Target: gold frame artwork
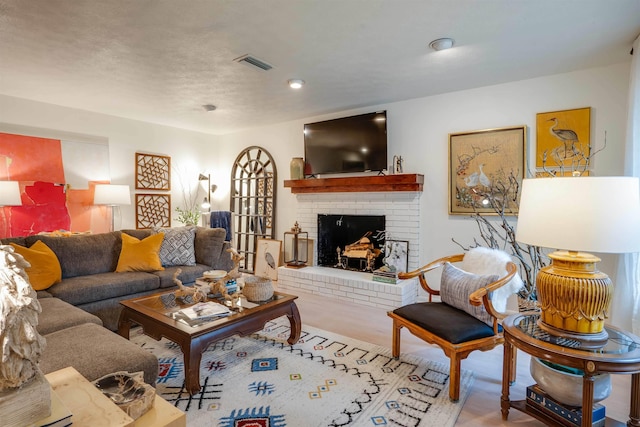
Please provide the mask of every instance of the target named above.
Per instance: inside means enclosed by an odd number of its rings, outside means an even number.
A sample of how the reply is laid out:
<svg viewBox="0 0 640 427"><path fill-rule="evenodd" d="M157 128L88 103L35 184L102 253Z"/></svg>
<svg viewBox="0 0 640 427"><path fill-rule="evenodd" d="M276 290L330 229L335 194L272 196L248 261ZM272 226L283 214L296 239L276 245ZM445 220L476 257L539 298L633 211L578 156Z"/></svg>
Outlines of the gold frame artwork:
<svg viewBox="0 0 640 427"><path fill-rule="evenodd" d="M273 280L278 280L278 268L281 262L281 257L282 241L271 239L262 239L258 238L256 242L256 254L254 275L261 277L267 277ZM267 254L270 254L273 260L274 266L271 266L267 259Z"/></svg>
<svg viewBox="0 0 640 427"><path fill-rule="evenodd" d="M591 107L575 109L541 113L536 114L536 168L575 170L585 170L590 153L590 125Z"/></svg>
<svg viewBox="0 0 640 427"><path fill-rule="evenodd" d="M135 155L136 160L135 175L135 188L142 190L171 190L171 157L165 156L141 153L136 152Z"/></svg>
<svg viewBox="0 0 640 427"><path fill-rule="evenodd" d="M136 205L136 229L143 229L155 227L170 227L171 201L170 195L166 194L147 194L135 193Z"/></svg>
<svg viewBox="0 0 640 427"><path fill-rule="evenodd" d="M449 215L468 215L477 213L487 215L497 215L496 209L486 205L489 196L505 200L505 215L516 215L518 211L518 190L525 175L526 165L526 125L521 126L500 128L449 134Z"/></svg>

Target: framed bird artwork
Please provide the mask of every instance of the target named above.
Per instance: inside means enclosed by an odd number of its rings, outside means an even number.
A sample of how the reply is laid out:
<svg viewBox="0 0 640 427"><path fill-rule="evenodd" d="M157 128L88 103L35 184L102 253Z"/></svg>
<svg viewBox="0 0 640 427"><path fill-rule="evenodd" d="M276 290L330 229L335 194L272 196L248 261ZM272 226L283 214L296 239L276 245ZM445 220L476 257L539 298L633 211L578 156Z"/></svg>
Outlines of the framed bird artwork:
<svg viewBox="0 0 640 427"><path fill-rule="evenodd" d="M590 140L590 119L591 107L575 109L541 113L536 114L536 168L543 168L550 171L559 171L559 175L566 175L574 171L584 172L587 168L591 149Z"/></svg>
<svg viewBox="0 0 640 427"><path fill-rule="evenodd" d="M277 280L278 276L278 268L281 262L281 253L282 241L271 239L257 239L256 246L256 255L254 275L261 277L267 277L273 280Z"/></svg>
<svg viewBox="0 0 640 427"><path fill-rule="evenodd" d="M449 214L470 214L497 215L499 211L507 215L516 215L518 210L518 190L525 173L526 133L526 125L449 134Z"/></svg>

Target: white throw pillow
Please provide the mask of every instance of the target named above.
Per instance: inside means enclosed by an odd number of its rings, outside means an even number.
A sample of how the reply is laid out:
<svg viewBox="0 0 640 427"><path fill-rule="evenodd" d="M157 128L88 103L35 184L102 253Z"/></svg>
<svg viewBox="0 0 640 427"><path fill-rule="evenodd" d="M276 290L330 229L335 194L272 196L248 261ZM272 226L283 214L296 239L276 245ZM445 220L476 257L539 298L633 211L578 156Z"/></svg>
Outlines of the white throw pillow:
<svg viewBox="0 0 640 427"><path fill-rule="evenodd" d="M465 255L463 260L460 265L461 269L470 273L480 275L495 274L501 277L507 275L506 264L512 260L511 256L507 253L501 250L482 247L477 247L469 250ZM491 300L494 307L498 312L505 312L508 297L517 292L523 287L524 283L517 272L511 281L492 293Z"/></svg>

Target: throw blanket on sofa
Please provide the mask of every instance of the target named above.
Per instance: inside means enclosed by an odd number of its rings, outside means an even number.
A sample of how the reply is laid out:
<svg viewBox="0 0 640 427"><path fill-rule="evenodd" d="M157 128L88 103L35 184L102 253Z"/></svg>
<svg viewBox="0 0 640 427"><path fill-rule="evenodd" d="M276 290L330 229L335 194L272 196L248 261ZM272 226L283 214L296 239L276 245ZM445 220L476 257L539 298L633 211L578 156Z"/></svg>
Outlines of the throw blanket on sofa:
<svg viewBox="0 0 640 427"><path fill-rule="evenodd" d="M210 228L222 228L226 230L226 241L231 241L232 237L231 230L231 211L212 211L210 217Z"/></svg>

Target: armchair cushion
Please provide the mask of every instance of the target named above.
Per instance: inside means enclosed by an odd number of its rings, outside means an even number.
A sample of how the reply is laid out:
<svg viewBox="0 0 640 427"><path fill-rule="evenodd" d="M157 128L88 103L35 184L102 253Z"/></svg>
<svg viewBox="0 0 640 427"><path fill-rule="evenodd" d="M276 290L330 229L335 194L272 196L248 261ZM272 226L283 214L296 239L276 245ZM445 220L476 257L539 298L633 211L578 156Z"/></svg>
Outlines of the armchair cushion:
<svg viewBox="0 0 640 427"><path fill-rule="evenodd" d="M456 344L474 340L494 336L493 328L463 311L446 304L437 302L425 302L406 305L395 310L394 313L408 320L412 323L451 343Z"/></svg>
<svg viewBox="0 0 640 427"><path fill-rule="evenodd" d="M506 266L508 262L512 261L511 256L507 253L501 250L484 247L477 247L471 249L466 253L460 266L464 271L478 275L497 274L502 277L507 273ZM517 272L508 283L494 291L491 296L491 301L495 309L503 314L506 310L507 300L510 295L516 293L523 287L524 283Z"/></svg>
<svg viewBox="0 0 640 427"><path fill-rule="evenodd" d="M499 275L477 275L461 270L447 262L445 263L441 277L440 294L442 302L465 312L490 326L493 326L493 317L488 314L483 305L479 306L472 306L469 300L470 294L482 287L486 286L499 279Z"/></svg>

